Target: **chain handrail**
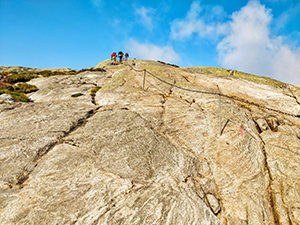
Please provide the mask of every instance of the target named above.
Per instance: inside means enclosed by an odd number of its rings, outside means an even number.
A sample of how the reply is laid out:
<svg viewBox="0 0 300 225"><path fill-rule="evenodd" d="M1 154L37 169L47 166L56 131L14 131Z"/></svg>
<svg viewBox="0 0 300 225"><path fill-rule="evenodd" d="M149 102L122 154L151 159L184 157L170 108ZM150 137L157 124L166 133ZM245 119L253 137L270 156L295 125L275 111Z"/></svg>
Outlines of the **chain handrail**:
<svg viewBox="0 0 300 225"><path fill-rule="evenodd" d="M138 70L133 67L128 63L127 64L130 68L136 72L143 72L147 73L153 77L161 82L173 87L186 91L204 94L213 95L219 96L234 100L234 101L238 101L243 103L255 106L261 108L271 111L286 115L287 116L295 117L296 118L300 118L300 115L296 115L291 113L281 111L281 110L276 109L264 106L258 104L253 102L249 102L248 100L244 100L234 97L226 95L221 93L215 92L206 91L202 90L197 90L181 87L178 86L174 83L170 83L160 78L154 74L146 70L147 69Z"/></svg>

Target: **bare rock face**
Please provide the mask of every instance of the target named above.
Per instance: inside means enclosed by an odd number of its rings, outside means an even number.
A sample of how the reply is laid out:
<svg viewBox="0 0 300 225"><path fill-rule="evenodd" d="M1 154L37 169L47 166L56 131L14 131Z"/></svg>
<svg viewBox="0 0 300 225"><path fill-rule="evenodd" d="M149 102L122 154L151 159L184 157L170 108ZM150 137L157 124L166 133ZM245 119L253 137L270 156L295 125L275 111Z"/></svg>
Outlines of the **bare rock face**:
<svg viewBox="0 0 300 225"><path fill-rule="evenodd" d="M0 95L0 99L1 103L6 102L6 103L10 103L14 102L14 99L8 94L5 93Z"/></svg>
<svg viewBox="0 0 300 225"><path fill-rule="evenodd" d="M126 64L112 66L103 61L100 66L105 66L106 72L85 72L70 76L55 76L48 78L39 78L29 81L40 89L30 96L34 103L0 103L0 224L181 224L229 224L300 224L300 121L299 88L278 88L230 76L206 75L151 61L136 61L135 70L145 69L155 75L159 80L147 73L143 89L143 72L136 72ZM101 88L93 98L89 92L96 86ZM219 129L219 121L221 121L221 135Z"/></svg>

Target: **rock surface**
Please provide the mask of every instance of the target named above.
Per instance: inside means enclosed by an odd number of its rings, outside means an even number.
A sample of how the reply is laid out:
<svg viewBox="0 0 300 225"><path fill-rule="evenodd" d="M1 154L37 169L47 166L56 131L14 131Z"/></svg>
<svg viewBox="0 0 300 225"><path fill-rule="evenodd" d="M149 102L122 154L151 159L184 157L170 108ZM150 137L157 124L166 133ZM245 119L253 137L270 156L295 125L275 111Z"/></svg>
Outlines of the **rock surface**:
<svg viewBox="0 0 300 225"><path fill-rule="evenodd" d="M3 93L5 94L1 94L0 97L0 101L3 102L10 103L14 102L14 100L9 94Z"/></svg>
<svg viewBox="0 0 300 225"><path fill-rule="evenodd" d="M126 65L111 66L107 60L97 66L105 66L106 72L83 72L76 75L39 78L29 81L40 89L29 96L34 103L0 103L0 224L181 224L229 224L300 224L300 118L299 89L294 87L278 88L239 78L198 73L152 61L135 61L135 68L139 70L145 69L161 79L184 89L179 89L161 82L147 73L145 87L143 91L143 72L136 72ZM227 97L221 97L221 109L222 135L219 134L219 92ZM90 94L91 88L101 87L94 98ZM198 90L215 93L215 94L202 93Z"/></svg>
<svg viewBox="0 0 300 225"><path fill-rule="evenodd" d="M0 72L13 72L30 71L41 71L48 70L52 71L63 72L69 71L72 69L66 68L51 68L41 69L26 67L17 66L11 67L4 66L0 66Z"/></svg>

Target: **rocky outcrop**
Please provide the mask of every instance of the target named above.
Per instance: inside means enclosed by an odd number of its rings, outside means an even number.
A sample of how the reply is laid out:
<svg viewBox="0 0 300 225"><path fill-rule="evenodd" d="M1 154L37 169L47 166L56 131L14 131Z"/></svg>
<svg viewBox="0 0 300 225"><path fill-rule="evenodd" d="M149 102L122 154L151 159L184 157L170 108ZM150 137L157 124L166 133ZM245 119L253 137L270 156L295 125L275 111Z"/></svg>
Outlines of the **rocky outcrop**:
<svg viewBox="0 0 300 225"><path fill-rule="evenodd" d="M44 71L46 70L58 72L64 72L71 71L71 69L67 68L51 68L41 69L26 67L17 66L11 67L4 66L0 66L0 72L16 72L33 71Z"/></svg>
<svg viewBox="0 0 300 225"><path fill-rule="evenodd" d="M40 89L29 96L34 103L0 103L0 175L0 224L277 224L300 224L300 218L300 120L299 89L292 86L278 88L231 76L220 76L194 72L165 64L148 61L136 61L134 68L142 72L136 72L127 65L110 66L108 62L102 62L99 66L105 66L106 72L87 71L75 75L33 79L29 82ZM144 90L143 84L144 69L173 85L166 84L147 73ZM101 87L94 98L89 93L94 87ZM219 119L221 114L222 136L219 132ZM222 95L221 102L218 93Z"/></svg>

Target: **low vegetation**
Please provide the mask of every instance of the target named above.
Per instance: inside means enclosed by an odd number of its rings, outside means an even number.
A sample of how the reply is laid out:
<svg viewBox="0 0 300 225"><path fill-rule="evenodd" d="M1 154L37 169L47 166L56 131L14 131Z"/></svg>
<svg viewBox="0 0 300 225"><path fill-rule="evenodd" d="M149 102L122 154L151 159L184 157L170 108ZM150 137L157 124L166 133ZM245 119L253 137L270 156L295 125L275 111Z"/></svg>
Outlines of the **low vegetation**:
<svg viewBox="0 0 300 225"><path fill-rule="evenodd" d="M28 69L27 70L3 71L0 72L0 94L6 93L10 95L15 101L28 102L32 101L25 94L39 90L36 86L25 83L23 83L29 81L32 79L40 77L47 77L61 75L75 75L82 72L90 71L101 72L105 72L105 69L101 68L90 68L78 70L55 71L49 70ZM80 93L76 93L74 97L78 97ZM93 90L94 95L99 89L97 91ZM92 90L91 93L92 96Z"/></svg>
<svg viewBox="0 0 300 225"><path fill-rule="evenodd" d="M254 82L274 86L272 87L282 88L286 88L290 85L274 79L262 76L259 76L234 70L221 68L215 67L187 67L189 68L184 68L185 71L194 73L207 74L217 75L224 76L230 76L237 77L249 80Z"/></svg>
<svg viewBox="0 0 300 225"><path fill-rule="evenodd" d="M36 78L40 76L44 77L48 77L58 75L73 75L78 73L78 71L74 70L59 72L60 71L42 70L38 70L40 71L34 70L29 70L27 71L16 71L2 72L0 73L0 77L6 77L8 83L14 84L15 83L22 82L26 82L34 78Z"/></svg>
<svg viewBox="0 0 300 225"><path fill-rule="evenodd" d="M22 93L29 93L37 91L39 89L34 85L33 85L25 83L17 83L17 84L12 87L14 87L14 91L16 91Z"/></svg>
<svg viewBox="0 0 300 225"><path fill-rule="evenodd" d="M0 77L0 94L1 94L5 93L10 95L15 101L28 102L32 101L26 96L26 93L37 91L39 89L34 85L32 85L24 83L21 82L16 84L14 83L14 79L11 79L8 75L4 74L1 74Z"/></svg>
<svg viewBox="0 0 300 225"><path fill-rule="evenodd" d="M81 93L74 93L76 94L72 94L71 97L78 97L84 95Z"/></svg>
<svg viewBox="0 0 300 225"><path fill-rule="evenodd" d="M91 72L97 71L101 72L105 72L107 71L103 68L95 68L91 67L91 68L82 69L77 72L79 73L87 71L93 71Z"/></svg>
<svg viewBox="0 0 300 225"><path fill-rule="evenodd" d="M174 64L167 63L162 61L156 61L162 64L172 66L178 68L179 68L179 66Z"/></svg>
<svg viewBox="0 0 300 225"><path fill-rule="evenodd" d="M101 88L102 87L97 86L95 87L92 89L91 88L90 94L93 98L96 94Z"/></svg>
<svg viewBox="0 0 300 225"><path fill-rule="evenodd" d="M0 94L4 94L4 93L8 94L16 101L26 102L30 102L31 100L27 97L25 93L15 92L17 91L11 91L7 89L4 89L0 87Z"/></svg>

